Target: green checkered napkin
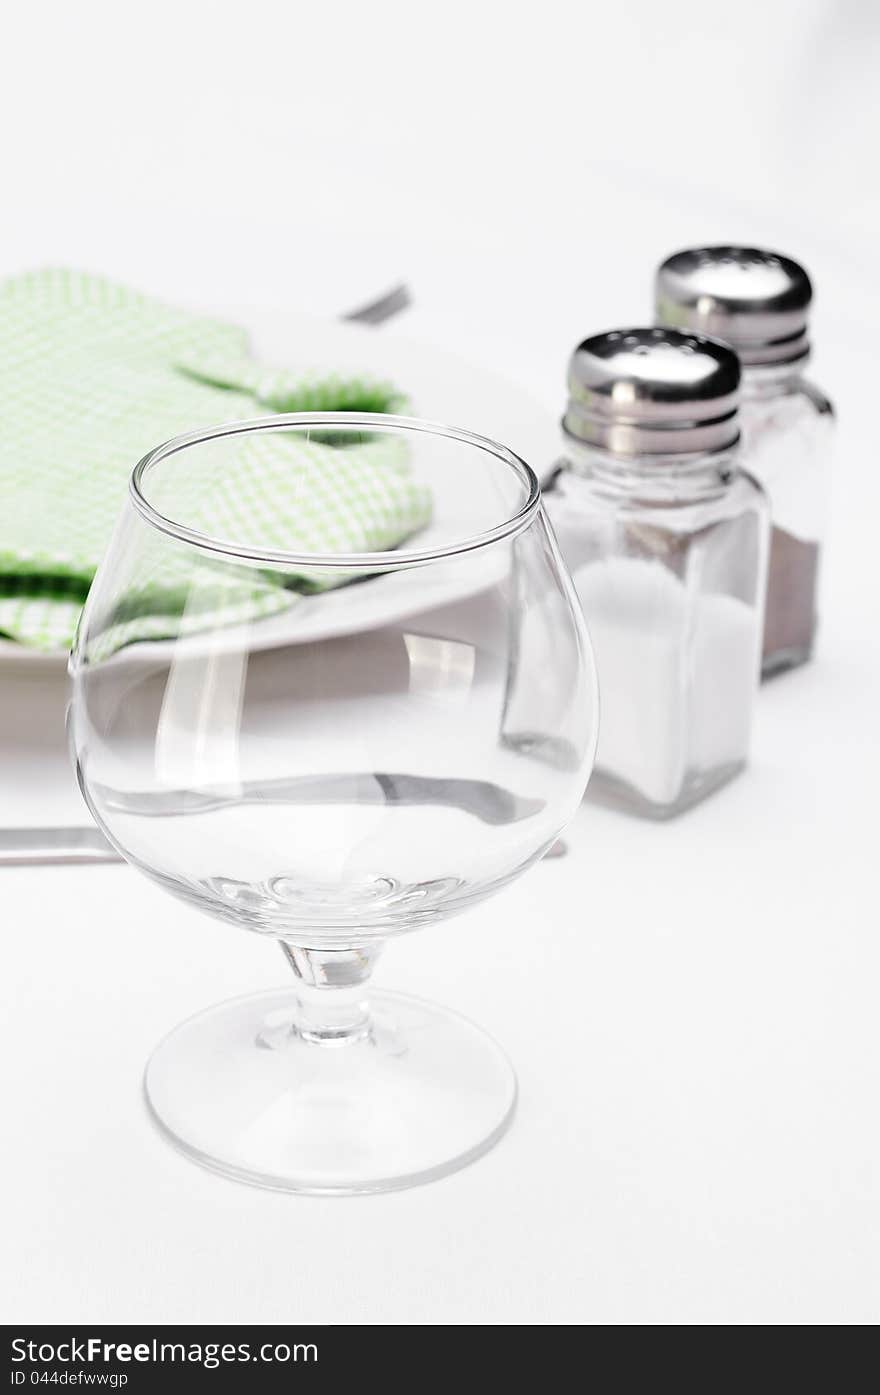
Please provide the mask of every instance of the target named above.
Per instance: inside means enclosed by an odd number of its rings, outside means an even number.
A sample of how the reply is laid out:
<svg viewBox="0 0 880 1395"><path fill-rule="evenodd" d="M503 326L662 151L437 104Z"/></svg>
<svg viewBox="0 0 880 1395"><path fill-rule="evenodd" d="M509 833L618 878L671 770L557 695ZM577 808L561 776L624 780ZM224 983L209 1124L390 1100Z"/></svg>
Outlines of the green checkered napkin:
<svg viewBox="0 0 880 1395"><path fill-rule="evenodd" d="M63 651L70 645L82 605L122 504L132 465L153 446L184 431L270 412L320 410L395 411L404 403L391 385L366 378L270 371L249 357L247 334L238 328L175 309L98 277L66 270L29 273L0 284L0 634L42 651ZM244 535L251 545L303 552L368 551L392 548L427 522L431 508L429 494L412 479L402 441L391 436L341 447L269 434L246 439L234 486L202 491L190 525L231 540ZM266 573L258 587L252 576L244 590L218 575L218 593L209 607L211 624L278 609L296 601L289 582ZM149 585L134 599L127 627L128 639L175 632L168 619L186 605L185 589L168 577L164 585ZM199 617L190 614L186 628L196 628ZM303 577L301 590L314 589L314 583Z"/></svg>

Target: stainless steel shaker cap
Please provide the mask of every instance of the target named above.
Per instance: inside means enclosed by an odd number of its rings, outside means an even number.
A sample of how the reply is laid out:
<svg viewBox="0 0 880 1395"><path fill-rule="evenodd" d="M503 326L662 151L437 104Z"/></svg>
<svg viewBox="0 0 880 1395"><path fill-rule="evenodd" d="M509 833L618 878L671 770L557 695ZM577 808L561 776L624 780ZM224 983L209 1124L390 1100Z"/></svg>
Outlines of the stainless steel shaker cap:
<svg viewBox="0 0 880 1395"><path fill-rule="evenodd" d="M771 251L739 246L715 246L678 251L659 266L656 279L656 310L659 323L719 337L735 347L744 366L795 363L809 354L807 327L813 287L804 268L790 258Z"/></svg>
<svg viewBox="0 0 880 1395"><path fill-rule="evenodd" d="M648 454L678 455L727 449L738 441L739 360L729 347L697 334L661 328L635 328L597 334L583 341L571 357L568 376L569 402L562 426L575 439L627 458Z"/></svg>

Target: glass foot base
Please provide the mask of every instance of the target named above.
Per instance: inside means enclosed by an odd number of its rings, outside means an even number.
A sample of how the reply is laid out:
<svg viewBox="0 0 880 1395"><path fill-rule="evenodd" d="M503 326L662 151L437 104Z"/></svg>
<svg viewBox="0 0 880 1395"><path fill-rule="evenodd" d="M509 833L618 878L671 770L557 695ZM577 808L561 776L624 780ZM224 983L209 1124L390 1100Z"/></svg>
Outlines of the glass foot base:
<svg viewBox="0 0 880 1395"><path fill-rule="evenodd" d="M494 1145L510 1124L516 1101L516 1079L510 1063L498 1045L478 1027L448 1009L403 995L379 993L370 995L370 1024L358 1038L317 1044L300 1034L301 1011L296 989L284 989L236 999L208 1009L178 1026L156 1049L145 1071L145 1095L153 1116L171 1142L198 1163L250 1184L295 1192L345 1194L391 1190L433 1180L468 1164Z"/></svg>

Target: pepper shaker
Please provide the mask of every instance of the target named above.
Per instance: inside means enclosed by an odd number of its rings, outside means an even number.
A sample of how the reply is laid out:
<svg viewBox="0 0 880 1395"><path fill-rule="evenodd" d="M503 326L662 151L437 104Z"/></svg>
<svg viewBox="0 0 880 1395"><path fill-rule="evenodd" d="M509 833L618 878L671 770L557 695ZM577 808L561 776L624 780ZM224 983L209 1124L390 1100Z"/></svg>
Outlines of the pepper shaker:
<svg viewBox="0 0 880 1395"><path fill-rule="evenodd" d="M759 670L769 521L765 493L737 464L740 365L733 350L701 336L656 327L596 334L576 348L569 366L569 400L563 423L565 447L561 470L545 502L582 603L597 660L601 711L598 753L590 790L593 796L648 817L666 818L687 809L734 776L746 763Z"/></svg>
<svg viewBox="0 0 880 1395"><path fill-rule="evenodd" d="M817 589L820 554L824 533L833 411L827 397L802 376L809 357L808 317L813 291L805 269L787 256L754 248L723 246L679 251L660 265L656 280L657 322L717 337L735 347L742 364L741 424L745 463L767 489L771 500L772 526L762 667L765 677L809 660L813 649L817 622Z"/></svg>

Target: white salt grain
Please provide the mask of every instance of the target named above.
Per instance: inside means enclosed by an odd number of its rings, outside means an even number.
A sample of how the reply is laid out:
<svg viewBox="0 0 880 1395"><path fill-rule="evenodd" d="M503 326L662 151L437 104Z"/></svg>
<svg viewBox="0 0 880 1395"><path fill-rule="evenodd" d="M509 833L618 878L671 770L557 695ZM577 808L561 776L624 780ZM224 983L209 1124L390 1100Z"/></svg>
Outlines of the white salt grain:
<svg viewBox="0 0 880 1395"><path fill-rule="evenodd" d="M681 580L660 562L626 557L593 562L577 569L574 576L595 651L599 679L601 723L596 768L660 806L675 803L689 772L707 772L745 760L759 657L759 626L755 609L732 596L719 594L690 595Z"/></svg>

